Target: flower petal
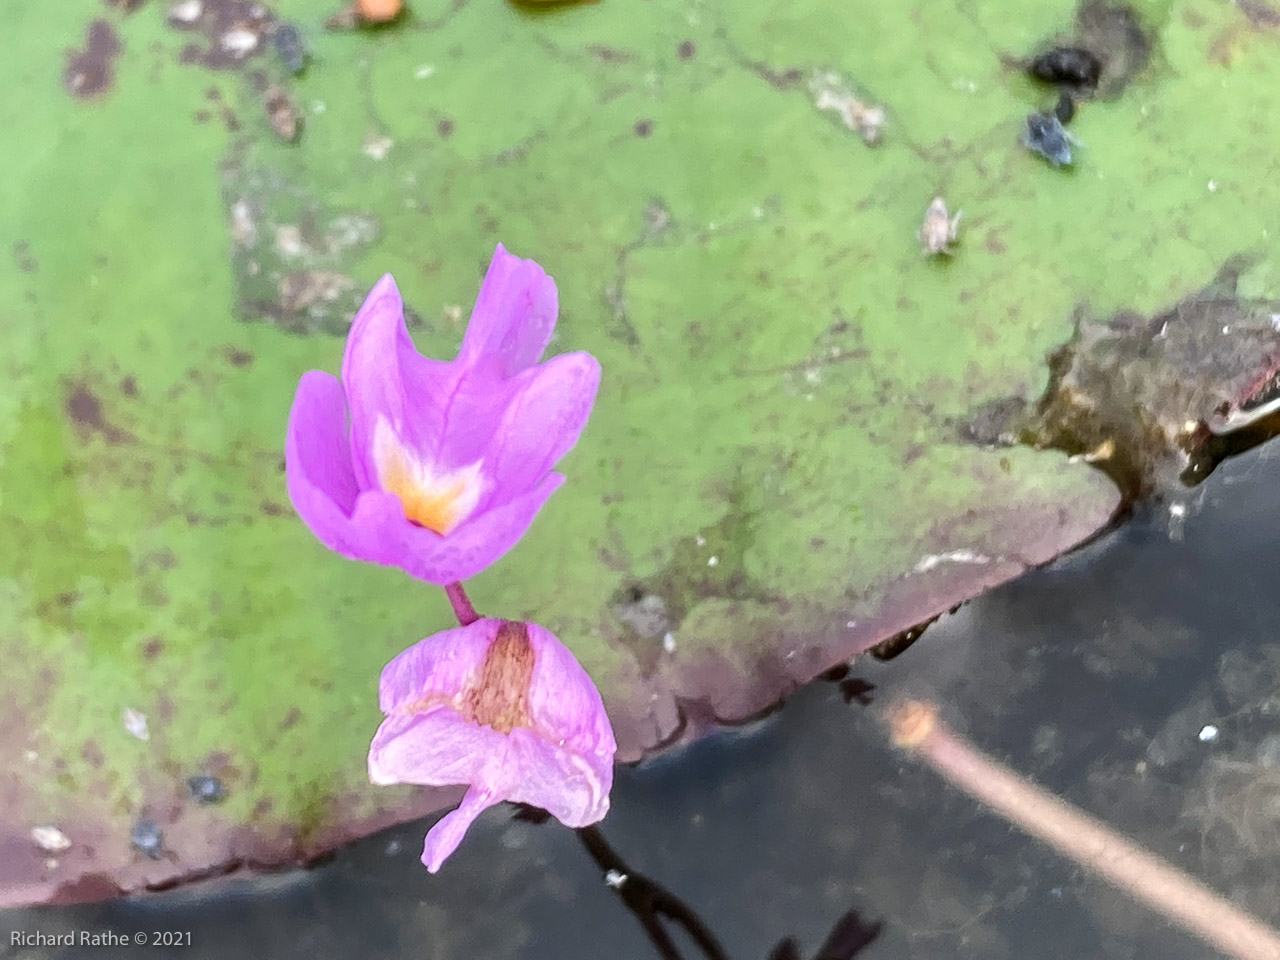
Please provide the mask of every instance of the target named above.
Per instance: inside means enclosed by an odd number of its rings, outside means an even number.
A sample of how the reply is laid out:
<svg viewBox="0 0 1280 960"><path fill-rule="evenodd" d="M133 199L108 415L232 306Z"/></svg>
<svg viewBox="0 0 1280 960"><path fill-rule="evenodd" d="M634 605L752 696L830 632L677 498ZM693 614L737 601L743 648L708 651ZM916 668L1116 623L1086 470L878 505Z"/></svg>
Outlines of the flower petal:
<svg viewBox="0 0 1280 960"><path fill-rule="evenodd" d="M438 872L445 859L455 851L469 827L481 812L501 799L491 796L482 789L472 786L466 793L459 807L440 819L430 830L425 839L422 861L430 873Z"/></svg>
<svg viewBox="0 0 1280 960"><path fill-rule="evenodd" d="M520 375L520 391L511 399L493 436L492 444L485 457L486 472L491 476L492 487L481 502L481 510L489 503L500 503L524 492L550 471L557 461L575 445L590 414L600 380L600 365L594 357L583 351L555 357Z"/></svg>
<svg viewBox="0 0 1280 960"><path fill-rule="evenodd" d="M482 618L471 624L440 631L414 644L396 656L384 666L379 679L379 706L384 714L403 712L411 705L432 694L452 696L477 677L502 621L495 618Z"/></svg>
<svg viewBox="0 0 1280 960"><path fill-rule="evenodd" d="M611 776L616 743L599 691L589 675L566 646L550 631L536 623L526 623L528 636L535 652L535 661L530 683L528 702L534 728L551 742L557 741L575 752L595 759L600 778L607 781Z"/></svg>
<svg viewBox="0 0 1280 960"><path fill-rule="evenodd" d="M340 530L349 524L348 516L356 502L358 489L352 466L346 431L346 403L340 383L332 375L319 371L309 371L301 377L289 415L285 447L286 486L295 509L320 540L333 549L341 539Z"/></svg>
<svg viewBox="0 0 1280 960"><path fill-rule="evenodd" d="M551 337L555 325L558 308L558 296L554 282L536 262L511 255L498 243L483 281L458 356L458 361L468 367L479 366L499 377L510 377L538 361Z"/></svg>
<svg viewBox="0 0 1280 960"><path fill-rule="evenodd" d="M533 490L509 502L472 516L445 537L405 520L401 503L394 495L380 491L368 491L359 496L351 522L351 531L343 546L329 545L344 555L376 563L399 567L412 576L435 584L442 585L469 578L489 566L513 546L526 531L544 502L565 479L562 475L553 473L544 478Z"/></svg>
<svg viewBox="0 0 1280 960"><path fill-rule="evenodd" d="M525 729L517 728L508 737L507 769L504 778L508 785L501 798L530 804L546 810L567 826L579 827L600 821L608 812L613 773L613 754L603 757L581 755Z"/></svg>
<svg viewBox="0 0 1280 960"><path fill-rule="evenodd" d="M401 440L411 446L420 457L433 458L442 433L442 426L462 372L460 365L426 358L417 352L405 326L402 300L392 276L386 275L372 288L352 323L342 364L342 382L351 411L351 459L361 490L377 487L377 468L371 453L377 420L385 420Z"/></svg>
<svg viewBox="0 0 1280 960"><path fill-rule="evenodd" d="M505 758L509 749L507 736L489 727L467 721L452 707L439 706L425 713L390 716L380 725L371 744L367 765L370 782L378 785L405 784L440 786L481 781L487 768L495 758Z"/></svg>

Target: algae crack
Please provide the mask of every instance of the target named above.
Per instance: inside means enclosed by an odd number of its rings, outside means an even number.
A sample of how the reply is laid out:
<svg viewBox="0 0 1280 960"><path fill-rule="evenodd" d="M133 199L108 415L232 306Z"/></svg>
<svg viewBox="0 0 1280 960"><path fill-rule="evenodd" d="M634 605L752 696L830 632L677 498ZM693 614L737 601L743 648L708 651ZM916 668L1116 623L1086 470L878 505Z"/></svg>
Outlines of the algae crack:
<svg viewBox="0 0 1280 960"><path fill-rule="evenodd" d="M1049 357L1050 383L1034 405L1006 399L979 409L959 429L962 439L987 445L1020 442L1043 448L1059 449L1099 465L1131 499L1199 482L1224 458L1280 432L1277 397L1280 393L1280 301L1242 296L1238 291L1239 277L1251 263L1239 258L1228 262L1210 284L1151 317L1127 310L1106 318L1093 317L1085 306L1077 309L1074 337Z"/></svg>

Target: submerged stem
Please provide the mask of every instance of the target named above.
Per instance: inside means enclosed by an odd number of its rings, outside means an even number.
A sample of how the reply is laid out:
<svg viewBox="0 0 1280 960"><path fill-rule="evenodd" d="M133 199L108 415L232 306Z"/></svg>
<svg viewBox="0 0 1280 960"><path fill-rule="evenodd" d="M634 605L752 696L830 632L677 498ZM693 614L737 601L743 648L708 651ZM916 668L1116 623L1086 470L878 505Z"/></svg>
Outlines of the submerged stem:
<svg viewBox="0 0 1280 960"><path fill-rule="evenodd" d="M662 960L681 960L681 955L660 921L664 917L682 928L708 960L727 960L727 954L701 918L679 898L649 878L632 871L608 843L597 827L589 826L574 830L597 866L608 875L612 873L615 879L612 885L624 903L638 919Z"/></svg>
<svg viewBox="0 0 1280 960"><path fill-rule="evenodd" d="M481 618L473 606L460 581L457 581L443 586L455 614L461 626L467 626Z"/></svg>
<svg viewBox="0 0 1280 960"><path fill-rule="evenodd" d="M1006 818L1083 866L1095 872L1227 956L1243 960L1280 960L1280 933L1225 900L1171 864L1125 838L1098 821L983 754L944 725L932 704L909 700L896 706L889 714L890 735L895 745L915 752L946 779Z"/></svg>

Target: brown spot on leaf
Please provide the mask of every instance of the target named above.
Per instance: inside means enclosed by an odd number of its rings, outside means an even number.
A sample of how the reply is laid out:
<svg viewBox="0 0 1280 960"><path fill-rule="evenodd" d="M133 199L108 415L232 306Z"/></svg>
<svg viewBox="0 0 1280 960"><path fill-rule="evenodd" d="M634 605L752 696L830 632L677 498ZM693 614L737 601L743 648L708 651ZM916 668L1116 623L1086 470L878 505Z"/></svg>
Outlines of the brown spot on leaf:
<svg viewBox="0 0 1280 960"><path fill-rule="evenodd" d="M254 358L253 353L230 346L225 349L224 355L227 361L232 365L238 367L246 366L252 363Z"/></svg>
<svg viewBox="0 0 1280 960"><path fill-rule="evenodd" d="M593 44L587 47L588 52L598 59L605 62L612 63L624 63L629 62L634 59L632 55L626 52L605 45Z"/></svg>
<svg viewBox="0 0 1280 960"><path fill-rule="evenodd" d="M444 118L437 122L437 128L439 135L443 138L448 138L452 133L454 129L454 122L448 118Z"/></svg>
<svg viewBox="0 0 1280 960"><path fill-rule="evenodd" d="M648 137L652 131L652 120L643 119L636 122L633 129L636 135L642 138Z"/></svg>
<svg viewBox="0 0 1280 960"><path fill-rule="evenodd" d="M285 142L295 142L301 131L303 121L301 114L283 88L270 85L264 93L264 107L272 129Z"/></svg>
<svg viewBox="0 0 1280 960"><path fill-rule="evenodd" d="M117 9L127 14L135 12L143 6L144 0L104 0L105 5L109 8Z"/></svg>
<svg viewBox="0 0 1280 960"><path fill-rule="evenodd" d="M140 652L146 660L154 660L163 652L164 646L163 642L159 636L152 635L143 642Z"/></svg>
<svg viewBox="0 0 1280 960"><path fill-rule="evenodd" d="M38 263L30 254L29 245L24 241L19 241L13 244L12 253L14 262L18 269L25 273L34 273L38 271Z"/></svg>
<svg viewBox="0 0 1280 960"><path fill-rule="evenodd" d="M274 13L256 0L204 0L201 6L192 18L179 15L185 13L185 5L171 6L167 21L171 28L200 35L202 41L185 44L177 59L184 64L198 64L210 69L236 69L262 54L268 45L268 36L276 20Z"/></svg>
<svg viewBox="0 0 1280 960"><path fill-rule="evenodd" d="M80 753L83 760L91 766L96 768L101 767L105 759L101 749L97 742L93 740L87 740L82 745Z"/></svg>
<svg viewBox="0 0 1280 960"><path fill-rule="evenodd" d="M1007 250L998 234L993 231L988 231L984 238L983 246L989 252L997 255L1002 254Z"/></svg>
<svg viewBox="0 0 1280 960"><path fill-rule="evenodd" d="M1280 26L1280 10L1263 0L1235 0L1237 6L1248 19L1254 27L1261 28Z"/></svg>
<svg viewBox="0 0 1280 960"><path fill-rule="evenodd" d="M696 53L696 48L694 43L690 40L684 40L677 46L677 56L682 60L688 60L694 57Z"/></svg>
<svg viewBox="0 0 1280 960"><path fill-rule="evenodd" d="M302 715L298 708L295 706L290 708L282 718L279 725L280 731L287 731L297 724Z"/></svg>
<svg viewBox="0 0 1280 960"><path fill-rule="evenodd" d="M287 514L287 509L281 504L267 500L263 500L260 505L260 509L261 513L267 516L281 516Z"/></svg>
<svg viewBox="0 0 1280 960"><path fill-rule="evenodd" d="M89 23L84 49L67 51L63 78L64 86L72 96L82 99L88 99L103 93L110 88L113 78L114 59L124 50L121 42L109 23L102 19L96 19Z"/></svg>
<svg viewBox="0 0 1280 960"><path fill-rule="evenodd" d="M134 439L129 433L109 423L104 416L100 399L85 383L72 384L64 402L64 409L67 416L83 436L95 433L101 434L109 443L121 443Z"/></svg>

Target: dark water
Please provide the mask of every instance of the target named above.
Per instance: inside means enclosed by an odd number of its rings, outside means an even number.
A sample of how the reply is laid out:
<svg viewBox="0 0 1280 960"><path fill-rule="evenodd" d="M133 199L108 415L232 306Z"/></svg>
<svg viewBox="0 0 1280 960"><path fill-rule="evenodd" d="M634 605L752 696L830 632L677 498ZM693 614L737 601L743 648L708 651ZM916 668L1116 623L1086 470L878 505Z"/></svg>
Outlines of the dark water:
<svg viewBox="0 0 1280 960"><path fill-rule="evenodd" d="M793 936L807 958L847 910L882 923L882 933L858 958L1149 958L1199 960L1214 952L948 787L924 765L889 748L876 712L898 694L924 695L937 701L949 722L984 749L1123 831L1269 922L1280 921L1280 586L1280 449L1272 446L1229 462L1186 498L1184 519L1157 505L1078 553L990 594L937 625L892 663L857 662L851 674L875 685L872 707L847 702L836 683L816 682L763 722L708 739L633 769L620 770L603 835L629 867L663 884L703 920L733 960L764 960L780 939ZM417 862L426 823L397 828L348 849L322 867L87 907L15 910L0 913L0 956L32 958L533 958L654 958L654 947L574 834L555 823L522 822L500 807L484 816L440 874L432 878ZM8 932L109 931L127 935L153 930L190 934L189 947L16 948ZM676 934L686 958L700 955Z"/></svg>

